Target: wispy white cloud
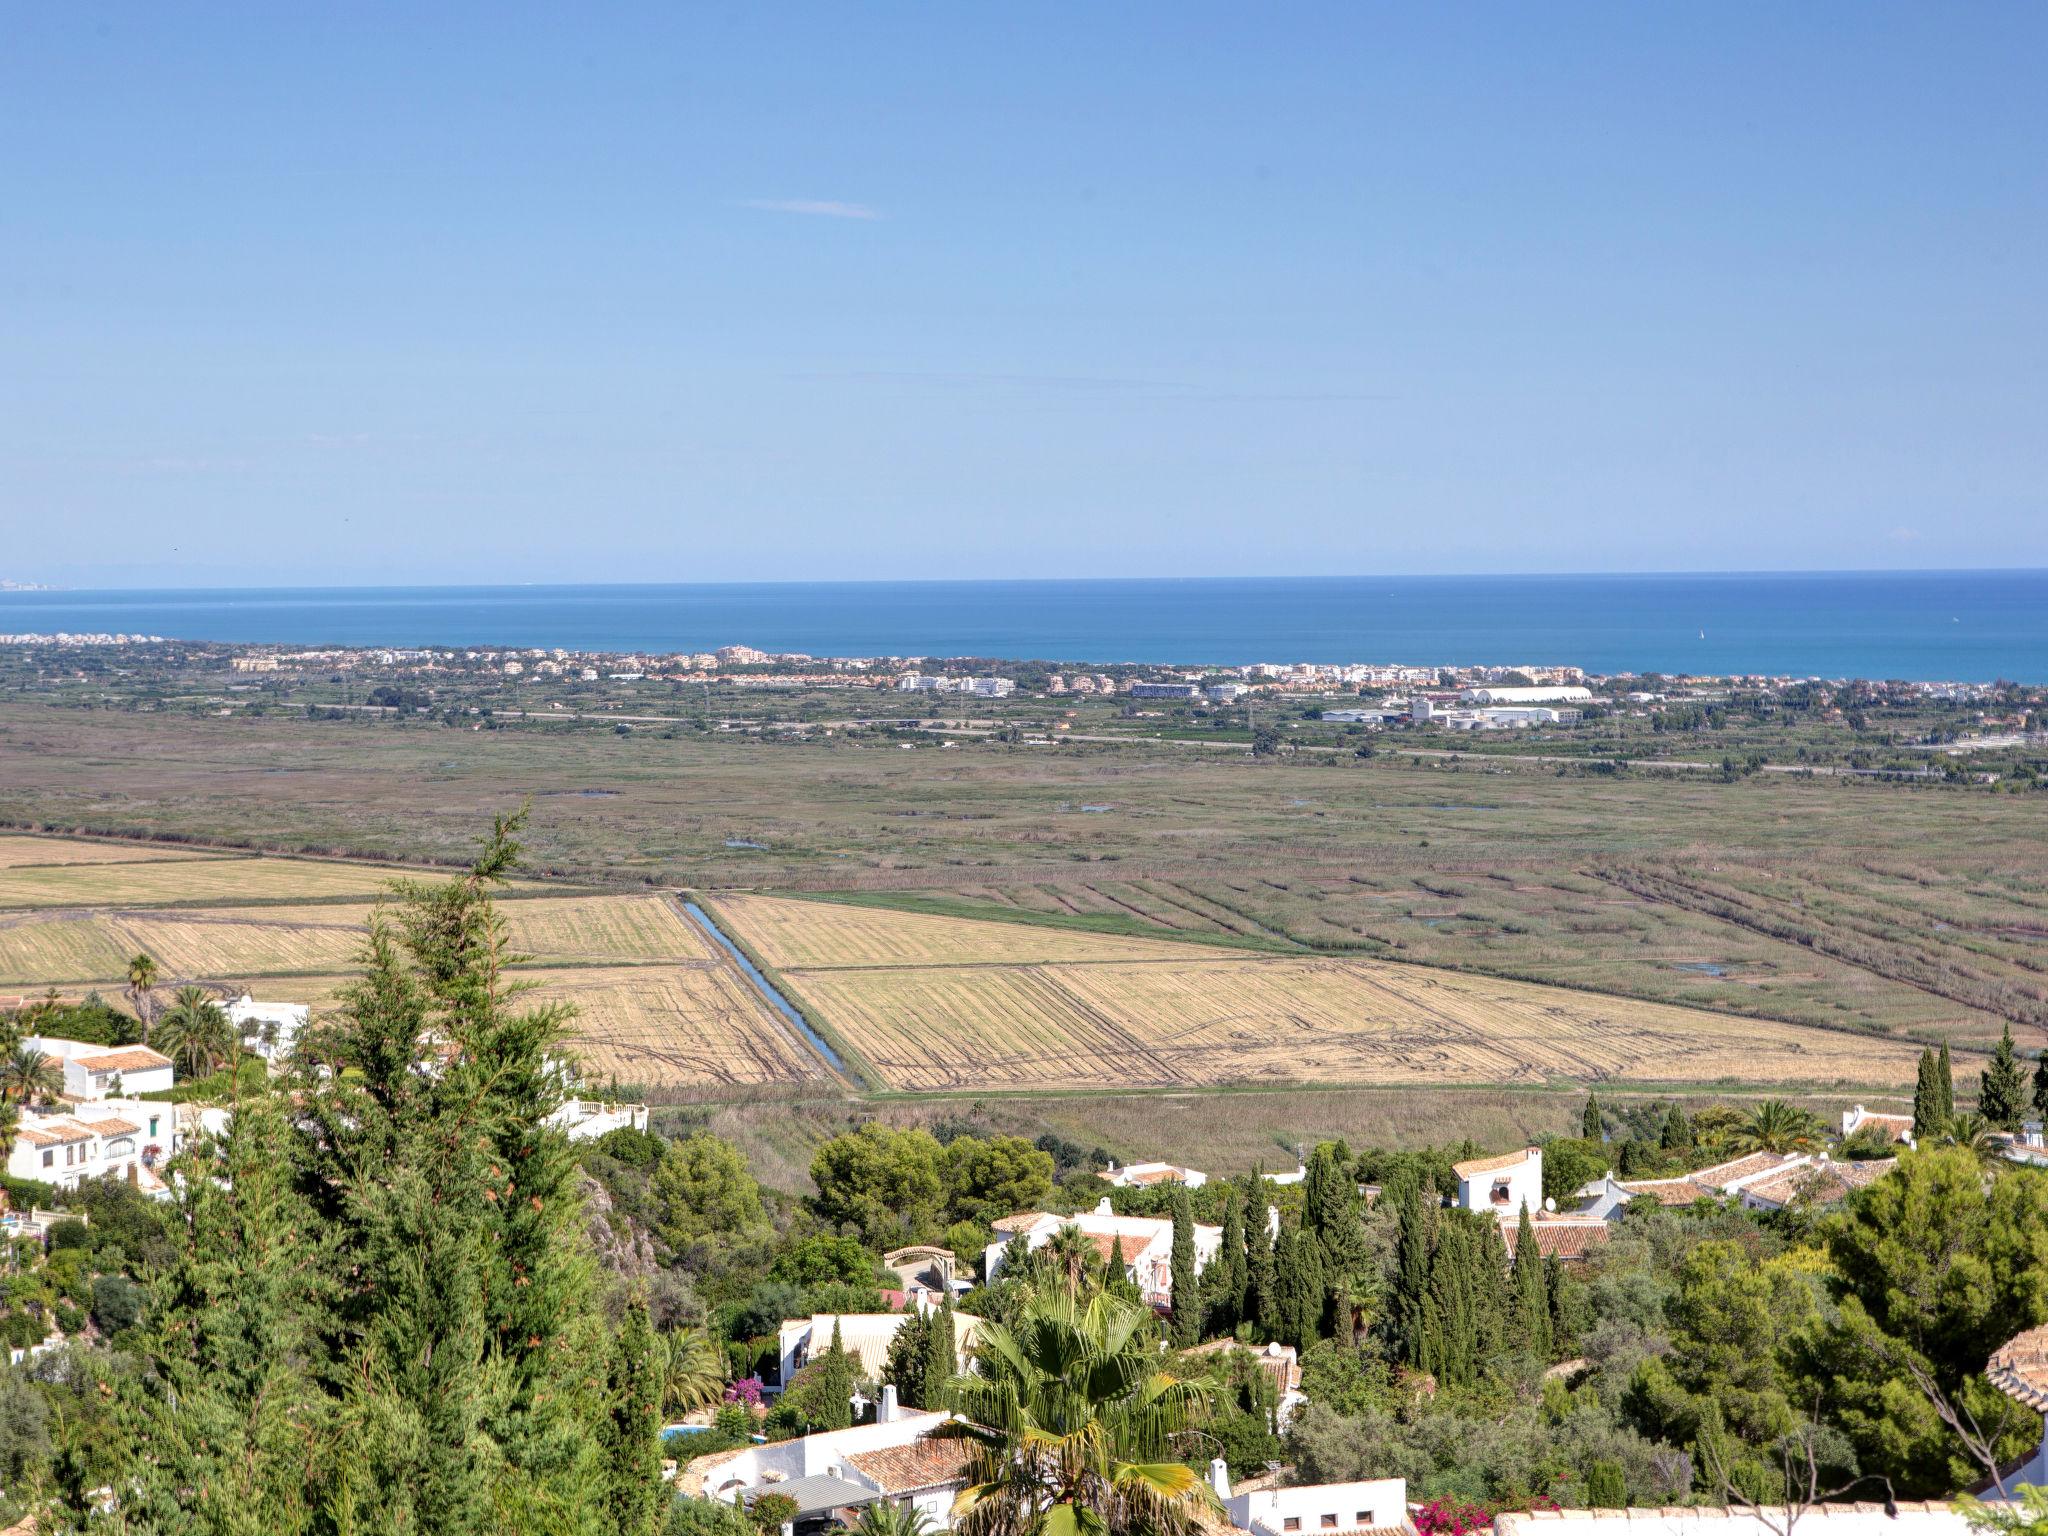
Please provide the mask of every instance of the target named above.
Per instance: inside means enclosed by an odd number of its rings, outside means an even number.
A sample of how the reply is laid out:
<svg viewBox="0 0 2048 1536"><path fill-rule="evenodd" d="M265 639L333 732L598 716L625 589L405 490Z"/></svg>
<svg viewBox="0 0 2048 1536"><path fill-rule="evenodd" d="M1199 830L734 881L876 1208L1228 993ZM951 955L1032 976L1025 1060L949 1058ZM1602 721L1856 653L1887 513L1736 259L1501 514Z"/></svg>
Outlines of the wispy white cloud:
<svg viewBox="0 0 2048 1536"><path fill-rule="evenodd" d="M832 200L786 199L749 199L742 205L755 210L841 219L862 220L879 220L882 216L879 210L863 204Z"/></svg>

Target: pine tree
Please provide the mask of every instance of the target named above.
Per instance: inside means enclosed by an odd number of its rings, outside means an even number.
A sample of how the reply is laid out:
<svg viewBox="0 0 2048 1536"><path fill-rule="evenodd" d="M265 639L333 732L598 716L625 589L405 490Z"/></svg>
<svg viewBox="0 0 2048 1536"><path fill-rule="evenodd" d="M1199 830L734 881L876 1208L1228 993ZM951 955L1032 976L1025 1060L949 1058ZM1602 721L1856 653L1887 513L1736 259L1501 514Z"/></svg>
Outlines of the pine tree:
<svg viewBox="0 0 2048 1536"><path fill-rule="evenodd" d="M1660 1145L1666 1152L1679 1152L1690 1148L1693 1143L1691 1127L1679 1103L1674 1100L1665 1118L1660 1137Z"/></svg>
<svg viewBox="0 0 2048 1536"><path fill-rule="evenodd" d="M1520 1212L1512 1273L1515 1324L1518 1344L1541 1360L1549 1360L1552 1351L1549 1298L1542 1257L1538 1250L1527 1205Z"/></svg>
<svg viewBox="0 0 2048 1536"><path fill-rule="evenodd" d="M1596 1095L1589 1094L1582 1116L1582 1135L1584 1139L1598 1142L1604 1139L1604 1131L1602 1115Z"/></svg>
<svg viewBox="0 0 2048 1536"><path fill-rule="evenodd" d="M1231 1334L1242 1319L1244 1299L1249 1277L1245 1235L1245 1202L1241 1189L1234 1183L1227 1192L1219 1251L1209 1270L1216 1278L1212 1293L1212 1308L1208 1328L1216 1334Z"/></svg>
<svg viewBox="0 0 2048 1536"><path fill-rule="evenodd" d="M1951 1053L1949 1043L1945 1040L1940 1047L1938 1058L1938 1087L1940 1098L1941 1124L1945 1124L1955 1116L1955 1100Z"/></svg>
<svg viewBox="0 0 2048 1536"><path fill-rule="evenodd" d="M2024 1114L2028 1093L2027 1079L2019 1061L2010 1023L2008 1021L1992 1059L1980 1076L1979 1112L1995 1129L2016 1130Z"/></svg>
<svg viewBox="0 0 2048 1536"><path fill-rule="evenodd" d="M2037 1056L2032 1081L2031 1100L2035 1116L2048 1120L2048 1051L2044 1051Z"/></svg>
<svg viewBox="0 0 2048 1536"><path fill-rule="evenodd" d="M1171 1337L1175 1348L1186 1348L1201 1342L1202 1304L1196 1265L1192 1212L1188 1192L1184 1186L1176 1186L1172 1200L1172 1234L1170 1254L1170 1280L1172 1295Z"/></svg>
<svg viewBox="0 0 2048 1536"><path fill-rule="evenodd" d="M627 1536L652 1536L660 1530L665 1500L661 1478L660 1391L655 1363L656 1339L651 1328L643 1298L635 1296L612 1347L609 1378L611 1395L610 1414L600 1431L609 1468L608 1518L605 1529Z"/></svg>
<svg viewBox="0 0 2048 1536"><path fill-rule="evenodd" d="M1941 1131L1946 1117L1941 1106L1938 1063L1933 1047L1925 1047L1920 1055L1913 1104L1913 1131L1916 1142L1924 1142Z"/></svg>

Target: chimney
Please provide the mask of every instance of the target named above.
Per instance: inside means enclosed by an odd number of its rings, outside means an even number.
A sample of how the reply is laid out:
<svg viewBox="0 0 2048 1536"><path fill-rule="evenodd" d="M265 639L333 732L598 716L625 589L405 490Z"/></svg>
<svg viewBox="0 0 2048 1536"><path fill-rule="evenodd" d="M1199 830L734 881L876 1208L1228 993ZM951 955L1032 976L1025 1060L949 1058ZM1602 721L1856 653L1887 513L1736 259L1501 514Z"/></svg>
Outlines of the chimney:
<svg viewBox="0 0 2048 1536"><path fill-rule="evenodd" d="M1222 1457L1213 1458L1209 1466L1208 1479L1212 1490L1219 1501L1227 1501L1230 1496L1230 1481L1226 1462Z"/></svg>
<svg viewBox="0 0 2048 1536"><path fill-rule="evenodd" d="M1113 1214L1111 1199L1107 1196L1103 1196L1095 1209L1094 1214L1101 1216L1109 1216Z"/></svg>
<svg viewBox="0 0 2048 1536"><path fill-rule="evenodd" d="M884 1384L880 1390L880 1396L875 1423L882 1424L895 1422L899 1415L899 1408L897 1388L892 1384Z"/></svg>

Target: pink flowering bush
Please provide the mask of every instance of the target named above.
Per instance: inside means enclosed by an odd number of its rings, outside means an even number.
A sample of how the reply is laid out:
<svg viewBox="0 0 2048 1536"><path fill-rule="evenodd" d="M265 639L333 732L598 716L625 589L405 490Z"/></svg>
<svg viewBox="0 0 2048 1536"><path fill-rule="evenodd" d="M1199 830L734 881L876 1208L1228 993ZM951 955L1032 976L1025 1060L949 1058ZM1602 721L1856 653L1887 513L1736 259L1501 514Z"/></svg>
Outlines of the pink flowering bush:
<svg viewBox="0 0 2048 1536"><path fill-rule="evenodd" d="M1491 1528L1492 1514L1483 1507L1448 1498L1440 1498L1423 1503L1417 1508L1414 1523L1419 1536L1464 1536Z"/></svg>
<svg viewBox="0 0 2048 1536"><path fill-rule="evenodd" d="M724 1393L724 1402L743 1404L751 1408L760 1406L763 1400L764 1385L758 1376L750 1376L727 1383Z"/></svg>

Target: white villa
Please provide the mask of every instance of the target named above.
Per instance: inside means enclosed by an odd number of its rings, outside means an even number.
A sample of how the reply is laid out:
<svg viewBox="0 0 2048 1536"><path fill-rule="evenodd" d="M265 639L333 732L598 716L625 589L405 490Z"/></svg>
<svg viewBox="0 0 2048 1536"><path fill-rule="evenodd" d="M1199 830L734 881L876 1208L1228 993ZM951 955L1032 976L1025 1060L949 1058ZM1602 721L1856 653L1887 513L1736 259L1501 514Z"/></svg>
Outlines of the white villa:
<svg viewBox="0 0 2048 1536"><path fill-rule="evenodd" d="M1645 1197L1665 1206L1685 1206L1702 1199L1734 1199L1750 1210L1779 1210L1796 1203L1828 1204L1888 1173L1896 1165L1892 1158L1862 1162L1833 1160L1825 1153L1805 1154L1754 1152L1676 1177L1622 1181L1611 1173L1580 1192L1585 1202L1580 1213L1612 1219L1632 1200Z"/></svg>
<svg viewBox="0 0 2048 1536"><path fill-rule="evenodd" d="M1095 1245L1098 1266L1106 1263L1119 1244L1126 1268L1149 1304L1170 1306L1172 1286L1171 1268L1172 1222L1169 1218L1118 1216L1109 1211L1107 1198L1094 1211L1070 1216L1038 1212L1019 1213L994 1222L995 1240L984 1252L984 1275L991 1281L998 1278L1013 1244L1021 1243L1025 1252L1042 1248L1058 1231L1069 1225L1077 1227ZM1221 1249L1222 1228L1196 1223L1193 1228L1196 1272L1200 1272Z"/></svg>
<svg viewBox="0 0 2048 1536"><path fill-rule="evenodd" d="M1263 1486L1263 1478L1234 1494L1225 1463L1219 1458L1210 1464L1209 1485L1235 1528L1258 1536L1315 1536L1316 1532L1338 1536L1393 1536L1414 1531L1408 1515L1405 1479L1393 1478L1343 1483L1288 1486Z"/></svg>
<svg viewBox="0 0 2048 1536"><path fill-rule="evenodd" d="M1162 1162L1153 1161L1136 1163L1120 1167L1113 1164L1101 1175L1112 1187L1129 1188L1147 1188L1176 1183L1192 1190L1203 1187L1210 1177L1204 1172Z"/></svg>
<svg viewBox="0 0 2048 1536"><path fill-rule="evenodd" d="M570 1141L594 1140L614 1130L622 1129L647 1130L649 1112L647 1105L569 1098L546 1118L546 1124L563 1130Z"/></svg>
<svg viewBox="0 0 2048 1536"><path fill-rule="evenodd" d="M893 1388L883 1388L875 1423L703 1456L691 1461L677 1474L676 1487L683 1495L740 1504L762 1493L782 1493L797 1501L797 1528L828 1523L838 1512L880 1502L910 1507L941 1528L950 1525L953 1498L965 1484L967 1441L932 1437L932 1431L951 1418L950 1414L899 1409Z"/></svg>
<svg viewBox="0 0 2048 1536"><path fill-rule="evenodd" d="M62 1064L65 1097L81 1100L97 1100L120 1094L141 1094L171 1089L174 1077L172 1060L147 1046L110 1047L56 1037L30 1036L21 1042L23 1048L39 1052Z"/></svg>
<svg viewBox="0 0 2048 1536"><path fill-rule="evenodd" d="M1875 1112L1858 1103L1841 1115L1840 1135L1845 1139L1868 1126L1883 1134L1887 1140L1910 1148L1915 1145L1913 1115Z"/></svg>
<svg viewBox="0 0 2048 1536"><path fill-rule="evenodd" d="M133 1183L154 1198L168 1198L170 1191L153 1167L172 1151L180 1105L123 1098L85 1101L60 1114L22 1113L6 1169L11 1177L33 1180L71 1190L87 1179L111 1175Z"/></svg>
<svg viewBox="0 0 2048 1536"><path fill-rule="evenodd" d="M1525 1207L1534 1218L1543 1208L1542 1150L1532 1145L1518 1152L1454 1163L1453 1170L1460 1182L1456 1203L1463 1210L1492 1213L1511 1223Z"/></svg>
<svg viewBox="0 0 2048 1536"><path fill-rule="evenodd" d="M931 1310L928 1304L919 1304L917 1311L865 1314L821 1314L784 1321L778 1332L779 1380L785 1387L811 1358L830 1349L835 1328L839 1334L842 1348L855 1357L862 1378L879 1381L887 1364L888 1353L898 1331L919 1312ZM956 1356L964 1362L973 1344L980 1320L974 1316L953 1313Z"/></svg>
<svg viewBox="0 0 2048 1536"><path fill-rule="evenodd" d="M289 1053L310 1018L310 1005L280 1002L261 1002L245 992L241 997L228 1004L226 1010L229 1022L242 1044L276 1069Z"/></svg>

